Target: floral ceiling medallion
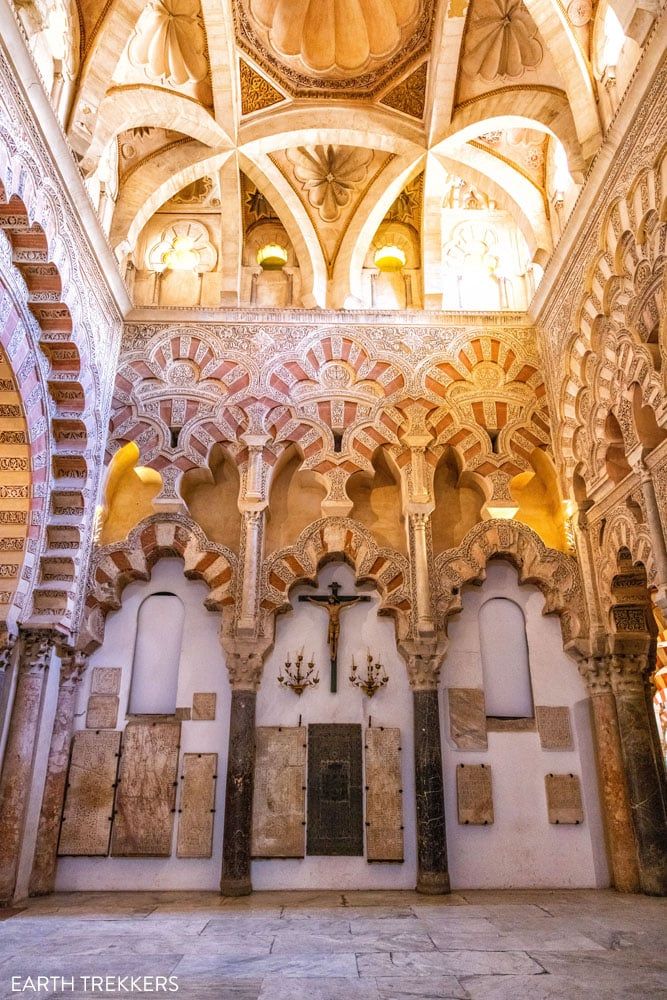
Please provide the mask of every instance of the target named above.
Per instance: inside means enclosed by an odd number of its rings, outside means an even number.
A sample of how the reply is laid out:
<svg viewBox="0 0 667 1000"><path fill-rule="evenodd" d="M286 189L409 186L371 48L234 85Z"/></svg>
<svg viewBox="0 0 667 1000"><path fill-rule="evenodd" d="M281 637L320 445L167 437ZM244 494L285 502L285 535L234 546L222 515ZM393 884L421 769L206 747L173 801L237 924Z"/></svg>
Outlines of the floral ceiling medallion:
<svg viewBox="0 0 667 1000"><path fill-rule="evenodd" d="M475 0L470 26L467 31L463 64L466 73L471 77L480 76L489 83L499 77L515 79L521 76L525 70L537 67L542 60L543 52L536 25L521 0Z"/></svg>
<svg viewBox="0 0 667 1000"><path fill-rule="evenodd" d="M350 203L354 191L365 181L373 154L371 150L351 147L327 145L303 147L288 150L286 156L293 166L295 177L308 197L309 204L317 210L322 221L329 223L337 221L344 207Z"/></svg>
<svg viewBox="0 0 667 1000"><path fill-rule="evenodd" d="M167 82L177 86L192 82L199 82L205 79L208 73L208 62L206 54L206 38L199 0L153 0L141 17L128 51L129 60L135 67L142 68L151 80Z"/></svg>

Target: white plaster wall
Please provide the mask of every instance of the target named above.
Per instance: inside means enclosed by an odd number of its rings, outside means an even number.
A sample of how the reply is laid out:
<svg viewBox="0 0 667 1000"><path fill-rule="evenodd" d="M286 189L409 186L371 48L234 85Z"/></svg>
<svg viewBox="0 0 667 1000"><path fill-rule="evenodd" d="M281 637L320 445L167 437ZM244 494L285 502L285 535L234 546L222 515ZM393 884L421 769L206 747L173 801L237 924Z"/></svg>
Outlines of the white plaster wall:
<svg viewBox="0 0 667 1000"><path fill-rule="evenodd" d="M220 879L229 722L231 692L219 636L220 616L207 611L202 604L209 590L203 582L187 580L183 574L183 562L177 559L165 559L155 564L150 581L130 584L124 591L122 608L107 617L104 645L90 657L90 666L81 685L75 728L85 728L85 717L93 666L123 667L118 728L124 728L130 687L138 610L143 600L152 593L168 591L180 597L186 608L178 682L177 706L191 706L193 692L217 692L216 720L212 722L182 722L181 755L186 752L216 752L218 756L218 774L212 858L208 859L179 859L175 857L177 825L175 821L171 857L159 859L91 858L59 858L56 890L199 889L218 889Z"/></svg>
<svg viewBox="0 0 667 1000"><path fill-rule="evenodd" d="M575 663L563 652L559 618L542 616L544 597L535 586L519 586L516 571L507 562L491 562L482 588L465 588L462 613L449 624L450 647L441 673L443 754L449 868L452 888L511 887L592 887L609 885L588 699ZM535 705L570 706L575 748L572 752L548 752L541 750L538 732L489 733L487 752L459 752L450 738L447 687L483 687L478 620L479 609L487 599L499 596L511 598L522 608L525 618ZM486 827L458 825L455 769L458 763L491 765L495 824ZM548 772L571 772L580 775L585 821L579 826L552 825L548 823L544 778Z"/></svg>
<svg viewBox="0 0 667 1000"><path fill-rule="evenodd" d="M404 664L396 648L394 625L392 618L376 615L380 599L372 586L359 587L357 592L369 594L372 601L356 605L342 613L338 660L338 694L329 691L329 659L326 639L328 620L326 613L310 604L297 601L300 594L323 593L332 581L339 581L345 594L355 593L354 575L347 565L331 563L320 571L317 591L307 586L295 588L290 598L294 611L278 617L274 649L266 663L257 703L257 725L297 725L301 714L303 726L312 723L359 723L367 727L370 713L373 725L401 728L405 857L404 863L368 863L364 857L307 857L303 859L257 860L252 862L252 881L255 889L387 889L414 888L416 877L416 850L412 696ZM307 690L300 698L277 683L279 668L290 654L292 661L302 646L307 661L313 652L320 674L319 688ZM385 664L389 679L388 685L369 700L349 682L351 659L363 666L368 649Z"/></svg>

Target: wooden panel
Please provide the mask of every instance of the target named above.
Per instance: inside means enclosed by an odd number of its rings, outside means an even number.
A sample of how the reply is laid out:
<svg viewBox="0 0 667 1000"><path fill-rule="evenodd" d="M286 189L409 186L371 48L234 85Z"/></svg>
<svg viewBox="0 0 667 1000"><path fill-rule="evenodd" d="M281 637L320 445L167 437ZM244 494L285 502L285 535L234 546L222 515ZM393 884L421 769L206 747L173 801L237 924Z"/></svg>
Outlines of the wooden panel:
<svg viewBox="0 0 667 1000"><path fill-rule="evenodd" d="M364 732L366 777L366 855L368 861L404 861L403 831L403 804L401 768L401 731L396 728L366 728Z"/></svg>
<svg viewBox="0 0 667 1000"><path fill-rule="evenodd" d="M111 851L113 856L170 856L173 826L180 733L180 722L171 718L152 721L132 721L128 723L123 736Z"/></svg>
<svg viewBox="0 0 667 1000"><path fill-rule="evenodd" d="M363 856L362 750L361 726L356 724L318 724L308 726L308 789L307 854L314 855Z"/></svg>
<svg viewBox="0 0 667 1000"><path fill-rule="evenodd" d="M478 765L460 764L456 768L457 790L458 822L465 825L493 825L494 819L491 770L490 766L483 764Z"/></svg>
<svg viewBox="0 0 667 1000"><path fill-rule="evenodd" d="M584 817L579 776L572 774L550 774L545 775L548 816L550 824L582 824Z"/></svg>
<svg viewBox="0 0 667 1000"><path fill-rule="evenodd" d="M252 857L275 858L303 858L305 853L305 793L306 727L258 727L256 731L256 763L253 799Z"/></svg>
<svg viewBox="0 0 667 1000"><path fill-rule="evenodd" d="M195 753L185 753L183 757L181 793L177 839L177 856L183 858L209 858L212 854L212 850L218 754L214 753L199 754Z"/></svg>
<svg viewBox="0 0 667 1000"><path fill-rule="evenodd" d="M574 749L569 708L565 706L535 706L535 714L542 750L551 750L566 751Z"/></svg>
<svg viewBox="0 0 667 1000"><path fill-rule="evenodd" d="M121 732L103 732L79 731L74 735L58 850L59 856L106 856L108 852L114 803L114 795L119 756Z"/></svg>
<svg viewBox="0 0 667 1000"><path fill-rule="evenodd" d="M458 750L487 750L487 725L484 694L483 689L467 688L448 688L448 696L451 738Z"/></svg>

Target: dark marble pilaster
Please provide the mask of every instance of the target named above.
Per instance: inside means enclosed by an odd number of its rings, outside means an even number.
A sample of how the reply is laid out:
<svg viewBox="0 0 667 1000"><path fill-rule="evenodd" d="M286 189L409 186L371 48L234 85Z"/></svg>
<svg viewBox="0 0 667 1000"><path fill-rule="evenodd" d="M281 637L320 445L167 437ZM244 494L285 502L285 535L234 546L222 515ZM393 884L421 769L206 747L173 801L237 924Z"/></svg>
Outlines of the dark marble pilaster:
<svg viewBox="0 0 667 1000"><path fill-rule="evenodd" d="M86 664L86 655L69 650L62 653L58 697L50 745L45 784L40 815L36 845L29 887L29 896L45 895L54 891L56 870L58 838L65 794L67 772L78 689Z"/></svg>
<svg viewBox="0 0 667 1000"><path fill-rule="evenodd" d="M17 682L0 782L0 905L9 905L14 895L22 840L32 780L34 758L40 725L46 676L52 653L55 636L51 631L25 630L22 634L22 639Z"/></svg>
<svg viewBox="0 0 667 1000"><path fill-rule="evenodd" d="M644 674L647 668L647 656L629 655L612 656L611 680L616 700L617 713L635 834L640 883L643 892L653 895L667 895L667 819L662 792L663 779L660 770L665 764L657 755L651 728L655 721L647 706Z"/></svg>
<svg viewBox="0 0 667 1000"><path fill-rule="evenodd" d="M429 894L442 894L450 891L447 861L443 774L438 693L436 689L413 689L417 838L418 875L416 888L418 892Z"/></svg>
<svg viewBox="0 0 667 1000"><path fill-rule="evenodd" d="M255 718L256 694L254 690L236 690L232 692L226 786L222 874L220 886L221 894L229 896L238 896L250 894L252 890L250 867L251 860L252 812L255 754Z"/></svg>

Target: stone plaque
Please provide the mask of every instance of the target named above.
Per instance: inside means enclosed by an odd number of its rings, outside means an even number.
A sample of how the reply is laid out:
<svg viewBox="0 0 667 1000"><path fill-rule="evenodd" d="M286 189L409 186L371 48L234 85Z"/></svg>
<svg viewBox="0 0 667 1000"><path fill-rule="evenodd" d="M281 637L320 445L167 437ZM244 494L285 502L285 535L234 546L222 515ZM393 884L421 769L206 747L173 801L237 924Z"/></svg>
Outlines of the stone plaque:
<svg viewBox="0 0 667 1000"><path fill-rule="evenodd" d="M194 693L191 717L192 721L214 721L216 717L216 707L217 695L213 691L212 693Z"/></svg>
<svg viewBox="0 0 667 1000"><path fill-rule="evenodd" d="M184 753L181 780L181 792L177 840L177 856L183 858L211 858L212 848L218 755L214 753Z"/></svg>
<svg viewBox="0 0 667 1000"><path fill-rule="evenodd" d="M403 847L403 824L401 758L401 731L396 728L366 728L364 733L366 776L366 855L368 861L402 862L404 858Z"/></svg>
<svg viewBox="0 0 667 1000"><path fill-rule="evenodd" d="M59 856L104 856L108 854L114 802L114 796L120 747L121 733L110 731L104 732L78 731L74 735L58 850Z"/></svg>
<svg viewBox="0 0 667 1000"><path fill-rule="evenodd" d="M448 695L451 738L458 750L486 750L488 746L484 690L475 688L448 688Z"/></svg>
<svg viewBox="0 0 667 1000"><path fill-rule="evenodd" d="M362 752L361 726L357 724L317 724L308 726L308 787L307 854L314 855L363 856Z"/></svg>
<svg viewBox="0 0 667 1000"><path fill-rule="evenodd" d="M555 750L566 751L574 749L573 737L570 719L570 712L567 706L560 707L546 706L535 706L535 714L542 750Z"/></svg>
<svg viewBox="0 0 667 1000"><path fill-rule="evenodd" d="M92 730L111 729L115 729L117 722L119 703L118 697L114 695L102 694L91 694L88 700L86 719L86 728Z"/></svg>
<svg viewBox="0 0 667 1000"><path fill-rule="evenodd" d="M180 733L180 723L176 719L160 719L154 721L134 720L128 723L123 735L118 785L111 846L112 856L170 856L173 826Z"/></svg>
<svg viewBox="0 0 667 1000"><path fill-rule="evenodd" d="M305 803L306 727L258 727L256 731L256 759L253 798L252 856L267 858L303 858L305 853Z"/></svg>
<svg viewBox="0 0 667 1000"><path fill-rule="evenodd" d="M572 774L550 774L545 775L548 816L550 824L582 824L584 817L579 776Z"/></svg>
<svg viewBox="0 0 667 1000"><path fill-rule="evenodd" d="M477 765L459 764L456 769L457 789L458 823L465 825L491 825L494 821L491 769L489 765L481 764Z"/></svg>
<svg viewBox="0 0 667 1000"><path fill-rule="evenodd" d="M120 689L122 670L118 668L94 667L92 673L91 694L96 695L119 695Z"/></svg>

